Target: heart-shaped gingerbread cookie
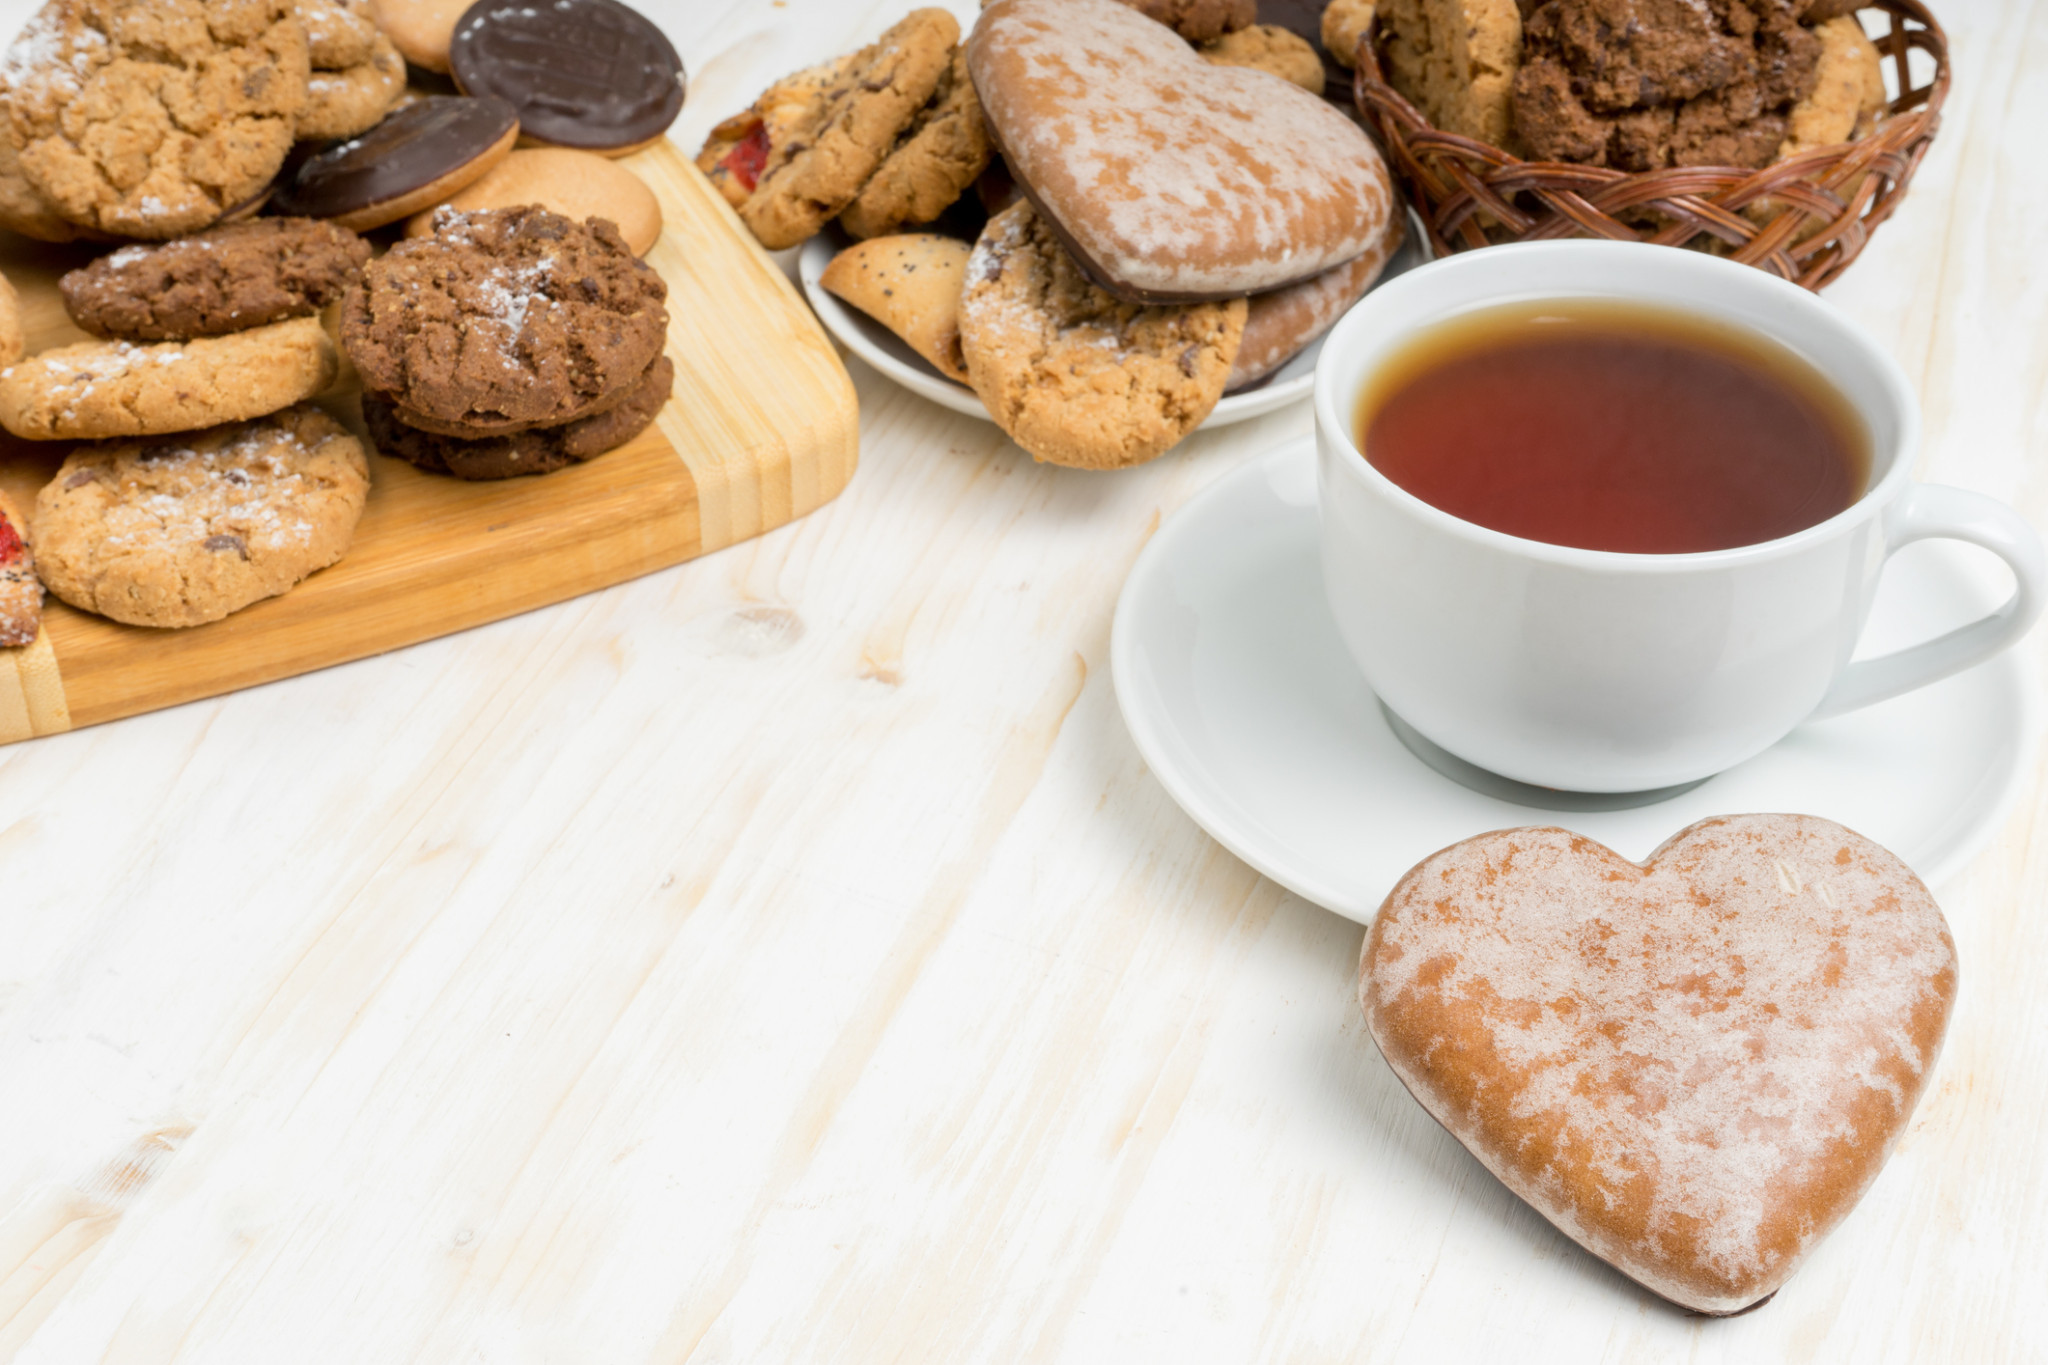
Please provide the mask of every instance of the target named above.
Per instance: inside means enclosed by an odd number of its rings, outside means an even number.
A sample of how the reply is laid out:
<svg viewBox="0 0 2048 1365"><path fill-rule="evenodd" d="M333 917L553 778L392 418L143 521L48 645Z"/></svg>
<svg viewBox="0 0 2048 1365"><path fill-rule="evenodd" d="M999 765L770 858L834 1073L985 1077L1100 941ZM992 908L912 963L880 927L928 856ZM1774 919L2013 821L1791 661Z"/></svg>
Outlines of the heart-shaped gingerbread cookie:
<svg viewBox="0 0 2048 1365"><path fill-rule="evenodd" d="M1265 72L1210 64L1173 31L1116 0L997 0L980 15L967 43L968 68L990 128L1016 180L1092 278L1110 292L1145 303L1193 302L1246 296L1306 279L1360 255L1381 240L1396 204L1384 164L1363 131L1333 105Z"/></svg>
<svg viewBox="0 0 2048 1365"><path fill-rule="evenodd" d="M1792 814L1707 819L1675 835L1642 866L1562 828L1490 832L1435 854L1407 874L1384 902L1363 949L1360 995L1372 1037L1413 1096L1513 1191L1588 1250L1660 1295L1707 1314L1735 1313L1772 1294L1868 1189L1902 1132L1928 1079L1949 1019L1958 979L1953 944L1940 910L1916 876L1887 850L1832 822Z"/></svg>

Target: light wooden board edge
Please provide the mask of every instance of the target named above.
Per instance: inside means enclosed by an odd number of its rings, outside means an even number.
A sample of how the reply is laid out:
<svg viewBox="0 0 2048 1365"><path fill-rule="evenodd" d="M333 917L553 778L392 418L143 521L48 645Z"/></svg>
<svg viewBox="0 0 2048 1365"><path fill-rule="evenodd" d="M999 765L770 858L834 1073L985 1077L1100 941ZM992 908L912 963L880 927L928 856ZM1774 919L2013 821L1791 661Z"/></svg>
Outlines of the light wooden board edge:
<svg viewBox="0 0 2048 1365"><path fill-rule="evenodd" d="M422 473L399 461L374 456L371 500L350 555L282 597L260 602L220 622L182 631L123 626L48 600L44 634L58 661L72 729L225 693L397 649L611 586L763 533L817 508L844 488L858 461L858 410L852 382L806 303L701 174L664 140L622 162L648 182L662 205L666 227L648 259L670 284L669 354L677 366L675 393L655 424L621 449L555 474L477 486ZM63 452L11 443L0 454L1 476L26 507ZM23 299L34 350L79 336L51 297ZM345 375L321 402L359 432L354 375Z"/></svg>

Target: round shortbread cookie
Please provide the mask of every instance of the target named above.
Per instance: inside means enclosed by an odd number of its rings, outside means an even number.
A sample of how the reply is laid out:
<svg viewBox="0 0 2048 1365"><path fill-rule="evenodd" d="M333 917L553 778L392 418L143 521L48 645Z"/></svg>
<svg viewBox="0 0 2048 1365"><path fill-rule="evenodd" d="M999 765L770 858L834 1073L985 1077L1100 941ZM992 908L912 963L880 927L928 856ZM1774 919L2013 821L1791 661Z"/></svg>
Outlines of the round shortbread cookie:
<svg viewBox="0 0 2048 1365"><path fill-rule="evenodd" d="M118 341L83 342L47 351L0 371L0 425L21 438L89 440L182 432L263 415L315 395L332 383L337 371L337 353L318 320L309 316L220 337L142 345Z"/></svg>
<svg viewBox="0 0 2048 1365"><path fill-rule="evenodd" d="M39 497L33 536L39 569L50 591L75 607L137 626L184 627L218 620L254 602L286 592L310 574L339 560L348 549L367 496L370 472L361 443L332 418L312 405L299 405L267 417L165 440L88 445L75 449Z"/></svg>
<svg viewBox="0 0 2048 1365"><path fill-rule="evenodd" d="M490 171L439 206L415 214L404 226L408 238L431 237L438 207L467 212L535 204L578 223L595 216L613 222L633 254L643 257L659 238L663 225L659 202L644 181L612 159L592 152L560 148L516 149Z"/></svg>
<svg viewBox="0 0 2048 1365"><path fill-rule="evenodd" d="M12 130L23 174L65 218L102 231L147 239L167 238L203 228L262 192L284 162L306 99L309 70L306 37L289 0L49 0L9 47L4 66Z"/></svg>
<svg viewBox="0 0 2048 1365"><path fill-rule="evenodd" d="M372 17L409 63L445 75L450 71L449 50L455 25L473 0L370 0Z"/></svg>
<svg viewBox="0 0 2048 1365"><path fill-rule="evenodd" d="M1148 307L1120 300L1091 283L1029 204L1020 202L990 222L970 256L961 308L961 336L970 382L993 418L1015 441L1042 461L1093 469L1127 467L1157 457L1196 429L1220 397L1242 338L1247 310L1245 300Z"/></svg>

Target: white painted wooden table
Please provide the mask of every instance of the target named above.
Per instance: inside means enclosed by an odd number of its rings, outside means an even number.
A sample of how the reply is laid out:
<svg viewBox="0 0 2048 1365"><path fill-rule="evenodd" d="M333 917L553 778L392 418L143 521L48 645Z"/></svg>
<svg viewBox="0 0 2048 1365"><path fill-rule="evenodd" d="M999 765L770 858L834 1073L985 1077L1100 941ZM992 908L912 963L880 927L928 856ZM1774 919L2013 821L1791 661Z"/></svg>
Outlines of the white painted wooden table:
<svg viewBox="0 0 2048 1365"><path fill-rule="evenodd" d="M1167 800L1131 749L1107 677L1108 628L1120 579L1157 522L1220 473L1311 425L1307 405L1206 437L1142 470L1108 477L1037 467L994 431L897 391L854 362L863 408L862 469L846 494L810 519L682 568L461 637L227 698L0 752L0 1358L28 1362L1483 1361L2048 1360L2048 919L2039 780L1994 847L1940 892L1962 953L1963 995L1933 1089L1872 1195L1769 1307L1733 1321L1683 1316L1594 1263L1501 1189L1408 1099L1363 1034L1352 995L1359 928L1286 894L1221 851ZM1958 79L1943 131L1904 210L1830 297L1888 343L1921 385L1930 436L1921 474L2008 498L2048 522L2048 2L1948 0ZM695 78L678 139L688 147L774 75L865 39L903 8L873 0L676 0L657 8Z"/></svg>

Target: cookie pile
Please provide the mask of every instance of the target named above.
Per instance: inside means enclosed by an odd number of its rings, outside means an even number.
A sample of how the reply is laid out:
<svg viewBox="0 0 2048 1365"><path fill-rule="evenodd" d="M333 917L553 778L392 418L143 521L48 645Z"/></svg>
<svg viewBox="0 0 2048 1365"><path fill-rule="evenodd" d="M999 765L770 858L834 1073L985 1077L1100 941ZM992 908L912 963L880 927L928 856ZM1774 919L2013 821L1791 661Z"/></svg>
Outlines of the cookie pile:
<svg viewBox="0 0 2048 1365"><path fill-rule="evenodd" d="M1388 81L1440 128L1481 140L1525 158L1602 166L1633 173L1690 164L1760 168L1810 149L1868 134L1886 103L1880 56L1846 0L1387 0L1332 0L1325 14L1324 39L1334 59L1350 64L1360 40L1376 32Z"/></svg>
<svg viewBox="0 0 2048 1365"><path fill-rule="evenodd" d="M430 236L404 240L367 267L342 300L342 341L364 384L363 413L377 448L425 468L471 480L549 472L618 447L647 427L667 400L675 373L663 351L667 335L666 285L634 254L612 222L598 218L579 223L534 205L484 211L439 210Z"/></svg>
<svg viewBox="0 0 2048 1365"><path fill-rule="evenodd" d="M1383 162L1358 126L1321 99L1322 61L1309 43L1279 26L1257 26L1255 0L993 0L962 45L949 14L917 10L858 53L789 76L714 131L698 159L766 247L793 246L832 222L855 240L823 272L823 286L892 329L943 375L972 387L998 425L1038 459L1081 468L1120 468L1155 458L1196 429L1225 391L1259 382L1320 335L1375 281L1403 231Z"/></svg>

